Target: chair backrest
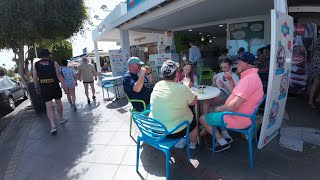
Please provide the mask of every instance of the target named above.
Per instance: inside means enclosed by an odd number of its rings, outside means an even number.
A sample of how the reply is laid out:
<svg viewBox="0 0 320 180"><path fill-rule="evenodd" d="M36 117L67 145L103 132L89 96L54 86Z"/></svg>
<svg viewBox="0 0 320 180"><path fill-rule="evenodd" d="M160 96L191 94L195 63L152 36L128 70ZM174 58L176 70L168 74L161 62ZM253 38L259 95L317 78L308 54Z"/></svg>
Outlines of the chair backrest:
<svg viewBox="0 0 320 180"><path fill-rule="evenodd" d="M128 102L130 102L132 105L133 106L132 102L133 103L142 103L143 107L144 111L145 110L147 109L147 105L146 104L143 100L137 99L130 99L128 95L126 93L126 95Z"/></svg>
<svg viewBox="0 0 320 180"><path fill-rule="evenodd" d="M255 108L253 112L254 115L260 106L265 100L266 99L266 95L264 95L262 99L259 103Z"/></svg>
<svg viewBox="0 0 320 180"><path fill-rule="evenodd" d="M102 81L102 87L104 87L106 85L113 85L113 82L111 81Z"/></svg>
<svg viewBox="0 0 320 180"><path fill-rule="evenodd" d="M168 134L168 131L166 127L159 121L144 115L136 112L132 112L132 118L135 123L139 129L143 138L149 142L160 141L165 138Z"/></svg>
<svg viewBox="0 0 320 180"><path fill-rule="evenodd" d="M252 122L253 121L255 121L256 117L255 119L256 113L257 111L260 106L264 101L266 97L266 95L264 95L262 99L255 108L253 112L251 113L253 114L250 114Z"/></svg>

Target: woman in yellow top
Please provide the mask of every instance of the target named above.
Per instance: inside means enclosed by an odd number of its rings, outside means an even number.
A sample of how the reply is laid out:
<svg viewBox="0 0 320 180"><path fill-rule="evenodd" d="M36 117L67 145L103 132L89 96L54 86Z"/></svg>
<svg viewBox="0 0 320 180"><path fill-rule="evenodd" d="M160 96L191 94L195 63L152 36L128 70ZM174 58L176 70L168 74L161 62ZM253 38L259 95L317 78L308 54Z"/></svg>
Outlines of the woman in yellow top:
<svg viewBox="0 0 320 180"><path fill-rule="evenodd" d="M197 104L197 96L193 92L187 85L176 83L176 71L179 66L179 63L168 60L164 62L161 68L163 79L156 84L151 95L150 103L151 105L151 111L149 115L150 117L158 120L165 125L169 132L171 130L182 122L186 120L190 122L189 136L190 142L190 149L195 149L196 147L197 138L198 130L196 121L190 108L188 107ZM186 132L186 127L181 127L172 134L167 136L169 138L177 138L185 136ZM186 143L184 139L177 143L176 148L183 148Z"/></svg>

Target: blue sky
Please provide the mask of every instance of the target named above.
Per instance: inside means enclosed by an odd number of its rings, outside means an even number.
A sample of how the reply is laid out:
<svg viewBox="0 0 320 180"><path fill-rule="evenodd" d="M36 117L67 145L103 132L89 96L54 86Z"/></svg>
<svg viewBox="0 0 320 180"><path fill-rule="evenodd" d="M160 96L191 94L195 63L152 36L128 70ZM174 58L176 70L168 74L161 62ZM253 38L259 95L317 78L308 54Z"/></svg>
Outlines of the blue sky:
<svg viewBox="0 0 320 180"><path fill-rule="evenodd" d="M97 20L93 18L95 16L93 15L97 15L102 19L103 19L110 13L108 12L100 9L101 5L107 5L107 6L109 10L113 10L117 4L124 0L85 0L86 5L89 9L88 12L92 20L95 25L99 24L101 20ZM82 50L87 47L89 51L94 49L91 33L93 32L87 30L85 38L80 35L71 38L71 41L73 45L73 56L76 56L82 54ZM14 57L12 50L0 50L0 66L5 63L5 67L8 69L12 68L15 64L11 59ZM114 49L119 49L119 47L113 42L98 42L98 48L106 51Z"/></svg>

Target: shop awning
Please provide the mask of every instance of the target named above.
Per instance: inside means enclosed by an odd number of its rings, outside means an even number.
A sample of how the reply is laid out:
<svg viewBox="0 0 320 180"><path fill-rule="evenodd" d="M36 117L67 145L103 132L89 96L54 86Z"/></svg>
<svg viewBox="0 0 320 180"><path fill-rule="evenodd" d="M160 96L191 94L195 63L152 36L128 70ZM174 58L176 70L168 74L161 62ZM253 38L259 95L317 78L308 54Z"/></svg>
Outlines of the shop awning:
<svg viewBox="0 0 320 180"><path fill-rule="evenodd" d="M119 27L122 29L140 29L169 30L179 30L184 28L186 29L191 26L199 24L203 24L213 22L222 22L231 19L235 19L243 17L249 17L253 16L266 15L270 14L270 10L274 8L272 0L240 0L200 0L196 1L192 0L175 0L166 4L162 7L146 13L142 16L124 23Z"/></svg>

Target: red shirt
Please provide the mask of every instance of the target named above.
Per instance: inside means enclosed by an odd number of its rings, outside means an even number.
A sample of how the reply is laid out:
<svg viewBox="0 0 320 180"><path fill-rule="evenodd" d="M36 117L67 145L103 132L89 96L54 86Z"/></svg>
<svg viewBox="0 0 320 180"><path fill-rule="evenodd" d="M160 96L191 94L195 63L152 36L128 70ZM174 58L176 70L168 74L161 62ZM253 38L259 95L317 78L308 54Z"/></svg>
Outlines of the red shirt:
<svg viewBox="0 0 320 180"><path fill-rule="evenodd" d="M176 78L177 76L176 82L180 82L184 79L185 75L183 72L177 72ZM191 79L190 80L193 84L193 79L194 75L191 71L187 76L187 77Z"/></svg>

